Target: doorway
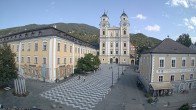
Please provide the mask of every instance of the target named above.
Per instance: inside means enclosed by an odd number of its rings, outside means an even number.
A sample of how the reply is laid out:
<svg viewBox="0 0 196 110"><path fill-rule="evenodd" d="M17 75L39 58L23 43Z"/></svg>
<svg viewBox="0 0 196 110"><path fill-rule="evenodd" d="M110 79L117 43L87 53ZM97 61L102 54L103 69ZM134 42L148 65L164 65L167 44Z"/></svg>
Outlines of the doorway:
<svg viewBox="0 0 196 110"><path fill-rule="evenodd" d="M116 58L116 64L118 64L118 58Z"/></svg>
<svg viewBox="0 0 196 110"><path fill-rule="evenodd" d="M111 57L110 59L110 63L113 63L113 59Z"/></svg>

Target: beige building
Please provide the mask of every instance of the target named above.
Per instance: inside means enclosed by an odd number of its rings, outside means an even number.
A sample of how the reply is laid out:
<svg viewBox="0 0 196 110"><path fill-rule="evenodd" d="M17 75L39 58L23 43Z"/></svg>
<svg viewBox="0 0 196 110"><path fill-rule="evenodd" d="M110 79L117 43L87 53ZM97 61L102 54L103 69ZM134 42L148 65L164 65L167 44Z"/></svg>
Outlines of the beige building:
<svg viewBox="0 0 196 110"><path fill-rule="evenodd" d="M43 27L43 28L28 30L21 32L13 34L10 34L6 36L0 37L0 44L5 43L6 43L10 44L11 48L14 53L16 53L16 63L20 74L26 77L34 78L51 82L53 82L57 79L62 79L68 77L72 74L74 73L74 68L77 63L78 58L84 57L84 54L91 53L95 55L96 55L97 51L94 46L84 41L78 39L64 32L53 27Z"/></svg>
<svg viewBox="0 0 196 110"><path fill-rule="evenodd" d="M178 43L169 38L164 39L159 45L145 53L141 54L140 62L139 63L140 79L144 85L145 89L155 95L168 95L172 93L173 92L179 92L183 90L187 90L191 89L196 88L196 66L195 62L196 56L196 51L184 46L184 45Z"/></svg>
<svg viewBox="0 0 196 110"><path fill-rule="evenodd" d="M129 49L130 45L130 39L129 35L130 25L128 20L128 16L127 16L124 11L120 17L120 27L110 27L109 18L106 13L103 14L101 18L100 27L100 46L99 51L100 55L99 56L101 63L108 63L106 64L112 63L129 64L130 64L131 60L130 57L130 53Z"/></svg>

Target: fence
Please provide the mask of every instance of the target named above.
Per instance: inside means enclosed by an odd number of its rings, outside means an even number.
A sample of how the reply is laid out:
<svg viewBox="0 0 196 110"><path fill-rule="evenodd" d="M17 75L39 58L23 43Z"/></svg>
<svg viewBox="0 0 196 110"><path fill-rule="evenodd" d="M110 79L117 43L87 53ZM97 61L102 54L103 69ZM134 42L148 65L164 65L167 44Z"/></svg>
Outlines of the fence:
<svg viewBox="0 0 196 110"><path fill-rule="evenodd" d="M26 93L26 88L25 79L23 78L19 78L14 80L15 90L15 94L22 95Z"/></svg>

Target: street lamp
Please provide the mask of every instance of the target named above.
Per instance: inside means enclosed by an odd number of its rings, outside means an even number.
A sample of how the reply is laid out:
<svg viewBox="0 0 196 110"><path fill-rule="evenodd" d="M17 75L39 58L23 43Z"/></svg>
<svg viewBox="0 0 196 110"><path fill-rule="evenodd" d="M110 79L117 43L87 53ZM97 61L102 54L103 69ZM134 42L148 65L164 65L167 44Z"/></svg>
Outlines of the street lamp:
<svg viewBox="0 0 196 110"><path fill-rule="evenodd" d="M122 67L122 75L124 75L123 70L123 64Z"/></svg>
<svg viewBox="0 0 196 110"><path fill-rule="evenodd" d="M119 63L118 66L118 81L120 79L119 76Z"/></svg>
<svg viewBox="0 0 196 110"><path fill-rule="evenodd" d="M113 87L113 67L111 67L112 69L112 86L110 87Z"/></svg>

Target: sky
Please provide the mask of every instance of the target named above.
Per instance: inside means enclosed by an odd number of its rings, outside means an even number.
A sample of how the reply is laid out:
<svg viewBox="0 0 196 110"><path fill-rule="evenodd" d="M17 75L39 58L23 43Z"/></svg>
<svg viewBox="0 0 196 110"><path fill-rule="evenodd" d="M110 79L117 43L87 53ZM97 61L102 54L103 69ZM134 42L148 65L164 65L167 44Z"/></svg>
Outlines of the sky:
<svg viewBox="0 0 196 110"><path fill-rule="evenodd" d="M188 33L191 38L193 43L196 42L196 0L0 0L0 29L22 26L30 24L48 24L61 22L66 23L82 23L90 25L99 28L100 18L105 11L109 18L110 25L118 27L120 22L120 17L123 11L128 15L130 24L130 33L142 33L148 36L160 39L161 40L165 39L169 34L169 37L175 40L183 33Z"/></svg>

